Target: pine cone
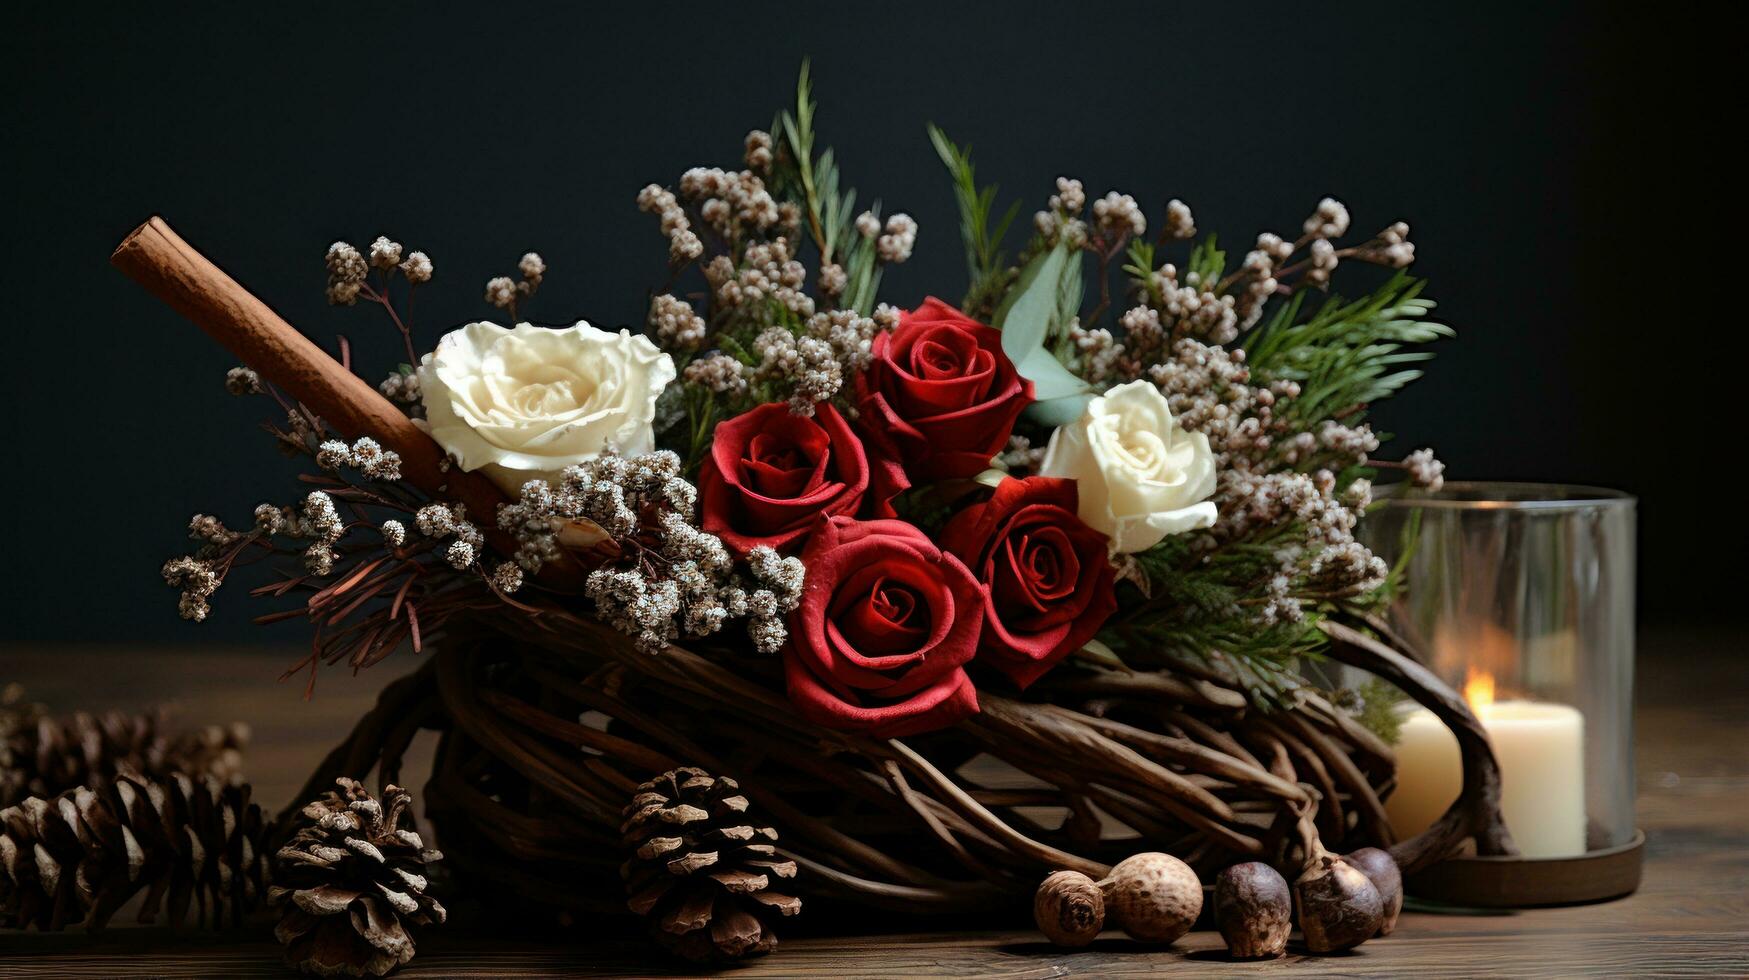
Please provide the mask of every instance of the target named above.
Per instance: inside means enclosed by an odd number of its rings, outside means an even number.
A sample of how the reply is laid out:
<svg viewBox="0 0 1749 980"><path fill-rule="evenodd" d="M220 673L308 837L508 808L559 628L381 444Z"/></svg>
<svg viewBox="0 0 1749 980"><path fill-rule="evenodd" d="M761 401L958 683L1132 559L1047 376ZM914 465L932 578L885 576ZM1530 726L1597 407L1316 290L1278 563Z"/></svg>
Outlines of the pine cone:
<svg viewBox="0 0 1749 980"><path fill-rule="evenodd" d="M0 695L0 807L9 806L33 796L49 798L81 786L95 790L106 787L118 772L126 772L161 782L177 772L200 778L211 775L224 783L240 783L241 750L249 738L248 727L239 723L228 727L212 726L185 732L170 732L165 710L132 714L113 712L98 716L80 712L65 720L47 716L41 705L24 702L15 684Z"/></svg>
<svg viewBox="0 0 1749 980"><path fill-rule="evenodd" d="M214 779L198 780L179 774L159 783L124 771L99 790L81 786L51 799L33 797L0 811L0 927L58 930L73 922L99 930L124 903L144 889L148 894L138 919L151 923L167 898L170 922L180 926L193 902L198 908L196 921L219 927L228 919L235 926L261 902L268 865L261 847L267 830L259 807L249 802L249 786L222 786Z"/></svg>
<svg viewBox="0 0 1749 980"><path fill-rule="evenodd" d="M679 768L641 785L624 812L621 841L631 855L622 868L631 910L649 919L656 941L678 955L697 962L734 960L768 952L778 943L771 922L779 916L799 913L800 899L768 890L772 878L794 878L796 864L775 857L776 830L747 823L748 802L733 779L715 778L696 768Z"/></svg>
<svg viewBox="0 0 1749 980"><path fill-rule="evenodd" d="M270 900L283 914L275 935L286 946L285 961L301 971L323 975L380 976L412 959L416 950L407 924L423 926L446 921L445 908L427 894L426 864L442 858L438 851L428 850L412 827L411 794L395 785L385 786L380 804L359 782L344 777L336 780L341 790L302 808L305 823L276 855Z"/></svg>

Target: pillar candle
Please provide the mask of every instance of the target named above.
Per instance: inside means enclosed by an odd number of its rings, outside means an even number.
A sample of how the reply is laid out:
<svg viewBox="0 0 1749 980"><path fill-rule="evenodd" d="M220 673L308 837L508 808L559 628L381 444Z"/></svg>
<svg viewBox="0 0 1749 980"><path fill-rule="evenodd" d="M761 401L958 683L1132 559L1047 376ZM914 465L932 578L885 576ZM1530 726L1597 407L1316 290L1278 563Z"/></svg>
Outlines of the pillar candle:
<svg viewBox="0 0 1749 980"><path fill-rule="evenodd" d="M1503 816L1522 855L1528 857L1557 857L1581 854L1586 851L1586 822L1584 796L1583 718L1577 710L1566 705L1516 700L1472 705L1490 738L1501 769ZM1455 737L1430 711L1419 707L1405 715L1397 748L1397 788L1386 801L1387 813L1400 839L1426 829L1455 801L1461 788L1461 762Z"/></svg>

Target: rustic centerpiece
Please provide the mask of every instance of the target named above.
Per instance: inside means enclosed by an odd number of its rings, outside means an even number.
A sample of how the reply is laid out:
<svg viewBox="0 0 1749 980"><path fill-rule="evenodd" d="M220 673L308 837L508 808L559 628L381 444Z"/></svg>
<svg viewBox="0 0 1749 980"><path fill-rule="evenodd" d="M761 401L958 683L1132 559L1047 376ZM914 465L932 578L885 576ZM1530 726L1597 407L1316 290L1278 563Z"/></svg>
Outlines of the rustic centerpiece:
<svg viewBox="0 0 1749 980"><path fill-rule="evenodd" d="M1428 320L1403 223L1347 245L1348 210L1326 198L1294 235L1263 234L1233 262L1175 200L1151 223L1134 199L1114 191L1090 203L1080 181L1060 178L1023 251L1010 262L992 188L978 186L968 154L930 129L954 182L970 281L958 306L931 298L904 310L876 302L883 270L910 257L919 229L909 216L857 210L830 151L817 150L806 72L795 108L747 139L743 170L696 169L638 195L667 238L669 266L638 331L525 323L548 266L533 252L485 293L513 324L468 323L421 356L396 295L432 278L432 260L384 237L363 251L339 241L327 253L329 299L382 307L405 344L408 363L375 386L307 339L154 217L120 244L114 263L238 356L228 387L276 400L275 439L315 462L301 501L258 508L248 530L196 517L197 552L165 565L187 618L204 619L213 590L240 564L283 557L281 576L255 591L294 603L261 618L311 620L310 690L324 664L362 669L402 649L427 659L384 694L311 779L306 798L343 786L304 816L402 833L352 781L418 782L401 761L419 729L443 733L423 797L447 866L477 892L559 913L619 909L644 914L665 946L693 958L731 958L772 949L781 920L815 897L907 916L1024 903L1050 871L1085 875L1134 935L1171 941L1195 910L1165 909L1171 929L1146 919L1160 889L1123 883L1258 864L1294 883L1313 950L1347 948L1394 922L1390 874L1423 869L1471 838L1481 854L1511 853L1489 741L1463 701L1413 657L1379 615L1399 583L1353 535L1381 466L1435 486L1441 469L1427 450L1383 461L1365 412L1419 373L1399 367L1449 330ZM1396 780L1392 702L1406 694L1451 730L1462 755L1462 793L1431 827L1400 840L1383 804ZM398 929L369 928L343 962L368 973L412 956ZM1335 268L1355 263L1397 270L1358 301L1326 296ZM1321 661L1359 667L1372 679L1346 688L1320 681Z"/></svg>

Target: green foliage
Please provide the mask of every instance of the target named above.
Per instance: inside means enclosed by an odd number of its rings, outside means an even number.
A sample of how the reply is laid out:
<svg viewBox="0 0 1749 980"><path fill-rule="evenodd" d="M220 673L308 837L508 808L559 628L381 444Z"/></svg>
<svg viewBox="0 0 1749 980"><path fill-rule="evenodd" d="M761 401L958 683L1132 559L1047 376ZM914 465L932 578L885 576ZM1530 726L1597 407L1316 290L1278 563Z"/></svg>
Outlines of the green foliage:
<svg viewBox="0 0 1749 980"><path fill-rule="evenodd" d="M841 187L840 170L830 147L815 155L816 135L814 121L817 104L812 93L809 61L803 60L798 77L795 109L782 111L773 125L774 136L782 140L784 151L778 157L771 183L774 195L801 206L807 231L816 246L822 264L838 262L845 270L848 282L839 306L866 314L873 310L881 276L880 264L876 261L876 244L855 232L856 190ZM881 205L876 201L870 211L878 217Z"/></svg>
<svg viewBox="0 0 1749 980"><path fill-rule="evenodd" d="M991 220L998 190L996 185L978 186L969 145L962 148L953 143L940 128L931 123L925 126L935 150L952 177L968 273L968 288L961 307L969 312L978 306L991 304L1010 279L1002 243L1020 208L1020 201L1013 202L992 227Z"/></svg>
<svg viewBox="0 0 1749 980"><path fill-rule="evenodd" d="M1301 621L1259 626L1247 609L1276 567L1272 556L1279 541L1293 534L1291 528L1276 527L1205 554L1192 553L1187 536L1173 536L1134 556L1149 585L1147 597L1131 594L1102 637L1134 663L1139 658L1154 658L1227 674L1244 686L1256 704L1267 707L1287 703L1292 692L1300 686L1299 660L1317 657L1327 640L1316 624L1323 614L1314 608Z"/></svg>
<svg viewBox="0 0 1749 980"><path fill-rule="evenodd" d="M1258 707L1267 709L1291 705L1293 692L1304 685L1299 672L1301 660L1317 658L1321 649L1314 623L1318 617L1314 613L1305 623L1281 624L1261 628L1239 617L1227 616L1127 625L1109 625L1099 634L1102 641L1119 653L1131 667L1175 665L1229 677L1240 685Z"/></svg>
<svg viewBox="0 0 1749 980"><path fill-rule="evenodd" d="M1217 236L1211 233L1194 247L1186 267L1187 271L1185 282L1195 281L1208 286L1218 282L1225 273L1226 261L1226 253L1217 247Z"/></svg>
<svg viewBox="0 0 1749 980"><path fill-rule="evenodd" d="M1301 383L1301 395L1288 404L1287 417L1309 429L1316 422L1339 415L1350 425L1363 419L1367 405L1389 396L1423 373L1420 369L1397 369L1401 365L1422 362L1432 358L1432 352L1405 349L1406 345L1422 344L1454 335L1450 327L1423 319L1436 304L1419 296L1424 283L1399 271L1385 284L1352 303L1336 296L1325 300L1311 316L1301 319L1306 293L1298 293L1278 307L1272 316L1242 341L1255 379L1288 379Z"/></svg>
<svg viewBox="0 0 1749 980"><path fill-rule="evenodd" d="M1133 288L1139 293L1146 293L1150 303L1157 308L1164 305L1164 299L1152 277L1154 267L1156 247L1140 238L1132 238L1127 248L1126 261L1121 270L1129 277Z"/></svg>
<svg viewBox="0 0 1749 980"><path fill-rule="evenodd" d="M1354 690L1360 701L1360 708L1354 719L1391 745L1399 741L1403 715L1397 708L1407 697L1394 686L1379 678L1370 678Z"/></svg>
<svg viewBox="0 0 1749 980"><path fill-rule="evenodd" d="M1038 253L1027 265L993 317L992 324L1002 331L1002 349L1021 375L1034 383L1036 401L1027 409L1030 417L1046 425L1062 425L1077 418L1091 396L1091 388L1085 381L1066 368L1053 349L1052 339L1062 337L1080 302L1082 283L1082 265L1080 253L1062 245Z"/></svg>

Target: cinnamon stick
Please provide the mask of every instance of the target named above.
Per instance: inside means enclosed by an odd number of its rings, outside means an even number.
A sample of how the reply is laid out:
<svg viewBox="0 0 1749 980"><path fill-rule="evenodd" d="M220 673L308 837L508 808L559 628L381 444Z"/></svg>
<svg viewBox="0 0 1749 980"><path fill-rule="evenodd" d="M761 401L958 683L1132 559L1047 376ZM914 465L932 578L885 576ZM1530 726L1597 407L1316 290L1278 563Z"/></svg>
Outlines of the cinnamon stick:
<svg viewBox="0 0 1749 980"><path fill-rule="evenodd" d="M112 253L111 263L199 327L247 366L315 412L349 440L367 436L400 456L403 479L432 497L460 502L502 555L512 554L516 544L495 527L496 510L508 497L486 477L448 465L443 449L379 392L316 345L178 235L161 217L154 216L130 233ZM574 577L575 568L553 566L540 577L547 584Z"/></svg>
<svg viewBox="0 0 1749 980"><path fill-rule="evenodd" d="M426 493L460 500L474 517L490 521L505 495L485 477L442 467L444 453L434 440L416 427L403 411L317 346L174 232L161 217L154 216L127 236L111 255L112 264L198 326L246 365L312 409L349 440L367 435L401 456L403 478Z"/></svg>

